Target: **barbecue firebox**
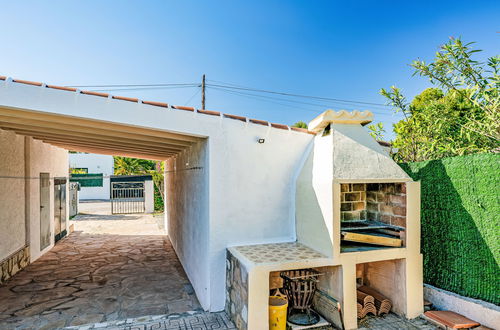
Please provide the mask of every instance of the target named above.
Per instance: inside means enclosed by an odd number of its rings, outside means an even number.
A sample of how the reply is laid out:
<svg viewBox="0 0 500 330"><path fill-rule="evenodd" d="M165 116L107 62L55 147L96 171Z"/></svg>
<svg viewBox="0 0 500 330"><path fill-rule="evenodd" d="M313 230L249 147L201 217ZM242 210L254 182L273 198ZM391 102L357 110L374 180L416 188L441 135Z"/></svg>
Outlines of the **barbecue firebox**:
<svg viewBox="0 0 500 330"><path fill-rule="evenodd" d="M358 183L356 184L344 183L341 186L341 201L340 205L341 215L341 252L365 251L373 249L390 248L405 247L406 216L406 183Z"/></svg>

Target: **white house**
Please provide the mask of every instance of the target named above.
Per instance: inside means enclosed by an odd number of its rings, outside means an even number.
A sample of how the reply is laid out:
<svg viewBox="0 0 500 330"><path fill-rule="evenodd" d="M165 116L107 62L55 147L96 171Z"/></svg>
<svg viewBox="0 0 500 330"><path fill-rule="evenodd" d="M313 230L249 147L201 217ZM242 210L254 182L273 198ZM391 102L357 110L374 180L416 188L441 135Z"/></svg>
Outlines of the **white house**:
<svg viewBox="0 0 500 330"><path fill-rule="evenodd" d="M78 169L85 173L94 174L102 174L103 178L101 186L91 186L93 187L82 186L79 192L79 200L110 200L110 176L114 174L114 163L113 156L85 153L69 153L69 167L72 169Z"/></svg>
<svg viewBox="0 0 500 330"><path fill-rule="evenodd" d="M5 130L1 148L9 148L7 160L0 158L0 169L4 175L38 177L44 172L50 172L51 176L65 175L67 162L65 150L162 160L166 160L165 182L166 188L165 220L170 239L204 309L208 311L228 310L240 328L265 329L268 321L267 303L270 276L277 271L295 268L322 267L326 275L321 287L342 304L346 329L356 328L356 283L358 275L370 282L386 295L395 298L395 312L408 317L416 317L423 311L422 286L422 258L419 251L419 185L409 179L361 126L373 120L370 112L327 112L310 123L311 131L228 114L136 99L0 77L0 129ZM39 181L12 181L7 185L0 185L0 196L8 196L9 200L0 202L0 226L4 228L0 256L3 264L15 259L15 252L27 246L32 260L49 248L39 249ZM354 244L346 244L346 219L373 220L369 215L402 233L402 244L394 248L364 249ZM231 298L225 274L232 274L231 261L247 276L247 298L240 301ZM400 204L394 214L372 212L373 207L379 209L386 198L398 200ZM257 252L270 248L277 252L289 251L279 258L270 258L264 253L261 259ZM49 158L43 168L32 153ZM390 279L395 289L391 291L383 285L383 278ZM374 194L384 199L367 200Z"/></svg>

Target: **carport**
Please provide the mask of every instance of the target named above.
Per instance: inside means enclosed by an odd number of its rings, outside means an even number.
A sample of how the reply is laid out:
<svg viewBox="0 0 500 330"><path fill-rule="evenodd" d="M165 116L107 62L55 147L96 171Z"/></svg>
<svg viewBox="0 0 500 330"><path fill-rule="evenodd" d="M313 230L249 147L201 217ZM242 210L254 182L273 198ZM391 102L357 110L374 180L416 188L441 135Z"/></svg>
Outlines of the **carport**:
<svg viewBox="0 0 500 330"><path fill-rule="evenodd" d="M200 141L200 138L157 130L109 122L98 121L84 118L65 116L57 114L29 111L0 107L0 128L6 130L13 130L16 134L29 136L55 146L74 151L140 158L159 160L164 160L177 154L194 143Z"/></svg>
<svg viewBox="0 0 500 330"><path fill-rule="evenodd" d="M68 150L166 161L166 189L165 222L171 244L204 310L215 312L224 310L225 302L226 247L252 243L295 241L295 215L294 204L295 180L314 135L303 129L222 113L110 95L101 93L8 78L0 76L0 130L9 131L41 143ZM26 241L24 247L36 251L30 255L37 258L49 250L39 250L38 238L34 241L28 230L38 225L33 216L38 200L31 201L31 218L26 214ZM34 180L26 180L25 197L38 191L38 183L33 185ZM25 164L25 176L37 179L40 174ZM38 148L38 144L30 144L31 149Z"/></svg>

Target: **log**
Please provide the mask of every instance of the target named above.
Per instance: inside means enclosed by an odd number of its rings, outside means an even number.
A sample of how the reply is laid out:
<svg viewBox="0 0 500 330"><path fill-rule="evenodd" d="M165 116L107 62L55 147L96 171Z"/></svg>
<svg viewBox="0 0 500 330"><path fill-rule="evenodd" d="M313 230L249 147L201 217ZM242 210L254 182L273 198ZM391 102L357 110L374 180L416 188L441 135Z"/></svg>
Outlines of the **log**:
<svg viewBox="0 0 500 330"><path fill-rule="evenodd" d="M370 234L364 233L341 231L342 240L368 244L387 246L392 247L401 247L402 243L401 239L385 236L381 236L384 234L374 234L376 233Z"/></svg>
<svg viewBox="0 0 500 330"><path fill-rule="evenodd" d="M381 315L389 313L392 307L392 302L387 298L372 288L367 286L359 286L358 290L368 295L373 296L373 297L375 301L375 306L377 311L377 315Z"/></svg>

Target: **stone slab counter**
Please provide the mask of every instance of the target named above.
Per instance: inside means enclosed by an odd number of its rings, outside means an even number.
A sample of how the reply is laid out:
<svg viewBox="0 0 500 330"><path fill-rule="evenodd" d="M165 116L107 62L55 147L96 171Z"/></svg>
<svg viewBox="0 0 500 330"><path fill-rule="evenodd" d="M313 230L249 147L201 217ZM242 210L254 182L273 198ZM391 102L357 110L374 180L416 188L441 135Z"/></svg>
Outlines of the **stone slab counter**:
<svg viewBox="0 0 500 330"><path fill-rule="evenodd" d="M317 251L297 242L276 243L239 246L228 248L226 264L227 269L226 276L227 285L226 300L226 312L238 329L268 329L268 305L270 273L288 270L327 266L332 264L332 260Z"/></svg>

